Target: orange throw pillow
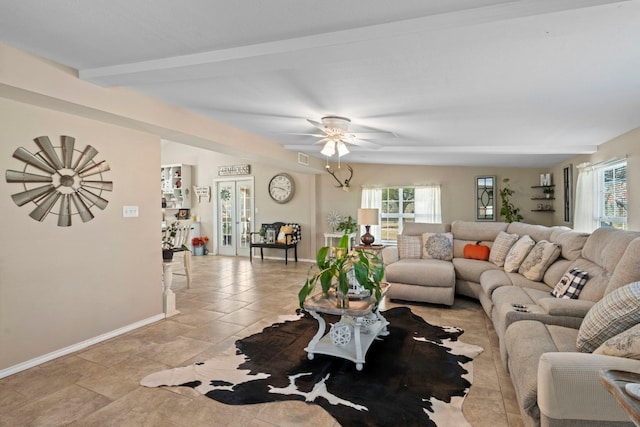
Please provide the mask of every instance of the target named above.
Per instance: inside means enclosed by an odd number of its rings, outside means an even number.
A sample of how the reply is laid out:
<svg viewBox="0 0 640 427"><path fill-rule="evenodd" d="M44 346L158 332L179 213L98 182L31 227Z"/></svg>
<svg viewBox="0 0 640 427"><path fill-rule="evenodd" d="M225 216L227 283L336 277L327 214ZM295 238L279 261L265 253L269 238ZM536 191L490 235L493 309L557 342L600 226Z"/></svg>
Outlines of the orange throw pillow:
<svg viewBox="0 0 640 427"><path fill-rule="evenodd" d="M463 254L464 258L469 259L473 259L487 261L489 258L490 250L489 246L481 245L479 241L477 244L466 244L463 250Z"/></svg>

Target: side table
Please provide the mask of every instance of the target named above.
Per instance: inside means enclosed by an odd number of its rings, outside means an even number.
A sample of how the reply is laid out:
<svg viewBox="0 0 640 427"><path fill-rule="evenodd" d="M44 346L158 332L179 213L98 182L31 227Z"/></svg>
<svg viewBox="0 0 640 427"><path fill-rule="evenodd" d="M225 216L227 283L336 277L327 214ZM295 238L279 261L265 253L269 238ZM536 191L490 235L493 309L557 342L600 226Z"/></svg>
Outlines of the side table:
<svg viewBox="0 0 640 427"><path fill-rule="evenodd" d="M614 370L602 370L600 373L600 381L607 390L613 395L620 406L629 416L636 426L640 426L640 400L635 399L626 392L625 387L626 383L640 383L640 374L629 372Z"/></svg>
<svg viewBox="0 0 640 427"><path fill-rule="evenodd" d="M169 317L180 313L176 308L176 300L175 293L171 289L172 280L173 276L173 272L172 270L173 266L180 263L176 261L163 261L163 306L165 317Z"/></svg>
<svg viewBox="0 0 640 427"><path fill-rule="evenodd" d="M332 246L331 244L333 239L341 239L344 235L345 233L340 232L336 232L334 233L324 233L325 245L326 246ZM353 243L355 243L356 233L350 233L349 236L348 246L348 250L351 250L353 246Z"/></svg>
<svg viewBox="0 0 640 427"><path fill-rule="evenodd" d="M325 298L321 292L309 297L304 303L304 309L314 318L318 321L318 331L311 340L305 350L308 354L308 359L313 360L315 354L323 354L343 358L355 362L357 371L361 371L365 362L365 355L374 340L379 336L385 336L389 334L387 327L389 323L375 307L375 297L370 297L363 299L350 300L350 307L342 309L336 307L336 296ZM340 322L342 327L349 330L349 339L336 344L331 337L331 332L326 333L326 322L320 313L337 315L341 316ZM388 292L390 285L385 283L382 287L383 297Z"/></svg>

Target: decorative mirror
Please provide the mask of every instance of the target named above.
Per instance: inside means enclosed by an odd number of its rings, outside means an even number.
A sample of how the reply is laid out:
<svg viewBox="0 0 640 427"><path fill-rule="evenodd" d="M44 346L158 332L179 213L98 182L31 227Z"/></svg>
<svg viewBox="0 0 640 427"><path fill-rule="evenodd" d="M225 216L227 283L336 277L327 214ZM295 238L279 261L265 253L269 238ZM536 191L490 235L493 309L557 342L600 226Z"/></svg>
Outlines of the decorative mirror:
<svg viewBox="0 0 640 427"><path fill-rule="evenodd" d="M476 214L475 212L476 221L496 221L496 200L495 196L496 184L496 176L479 176L475 178L476 201L475 208Z"/></svg>

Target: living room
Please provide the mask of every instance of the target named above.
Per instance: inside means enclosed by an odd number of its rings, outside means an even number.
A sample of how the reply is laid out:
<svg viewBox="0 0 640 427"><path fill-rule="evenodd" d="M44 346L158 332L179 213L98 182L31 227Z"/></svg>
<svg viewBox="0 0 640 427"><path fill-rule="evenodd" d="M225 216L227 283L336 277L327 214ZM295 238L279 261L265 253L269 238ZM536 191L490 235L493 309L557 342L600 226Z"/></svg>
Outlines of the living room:
<svg viewBox="0 0 640 427"><path fill-rule="evenodd" d="M74 136L79 151L90 145L99 150L95 160L108 162L110 170L104 172L104 179L113 182L113 190L103 196L109 202L105 209L90 209L95 219L85 222L74 216L71 227L58 227L53 214L38 222L28 216L34 205L18 206L11 198L21 187L3 180L1 205L5 214L5 243L0 256L0 330L0 372L5 378L61 356L163 319L161 290L162 273L158 237L161 218L157 173L161 164L185 163L194 166L194 185L211 186L220 166L250 164L255 185L256 224L281 220L302 223L304 233L299 255L302 261L313 260L316 249L324 244L323 233L328 231L327 215L332 211L355 216L360 205L361 186L395 186L441 184L442 221L474 220L474 177L481 175L496 176L499 183L507 177L515 191L514 203L521 208L525 223L572 226L564 220L561 208L552 213L534 212L537 202L530 199L541 174L550 173L557 185L562 178L564 168L573 164L574 184L577 178L577 165L587 162L597 164L615 158L626 158L628 171L628 230L640 230L640 195L635 174L640 168L640 129L636 126L601 143L594 153L574 155L548 167L458 166L436 166L350 163L347 155L341 162L353 166L354 173L349 193L337 188L334 179L324 171L325 159L312 156L309 167L297 163L297 153L269 140L123 88L104 88L77 78L78 71L5 44L0 44L0 113L8 126L2 126L1 163L5 170L19 170L24 165L13 156L20 146L31 152L39 151L33 139L45 135L57 146L62 135ZM290 203L282 205L272 202L265 188L273 175L284 171L295 177L296 193ZM213 202L195 202L191 213L201 217L203 235L214 237ZM139 217L122 218L122 206L138 206ZM618 113L634 116L629 110ZM238 149L249 147L244 154Z"/></svg>

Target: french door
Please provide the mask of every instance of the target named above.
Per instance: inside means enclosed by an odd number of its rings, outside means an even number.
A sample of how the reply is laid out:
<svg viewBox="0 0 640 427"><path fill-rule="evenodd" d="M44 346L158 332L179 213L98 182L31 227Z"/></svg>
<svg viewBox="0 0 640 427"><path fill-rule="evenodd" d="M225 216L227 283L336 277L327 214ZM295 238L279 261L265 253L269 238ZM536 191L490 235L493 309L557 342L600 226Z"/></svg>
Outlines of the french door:
<svg viewBox="0 0 640 427"><path fill-rule="evenodd" d="M253 179L218 180L213 182L216 189L216 201L214 205L214 220L216 228L216 246L220 255L239 256L249 256L250 233L252 229L252 225L254 205Z"/></svg>

